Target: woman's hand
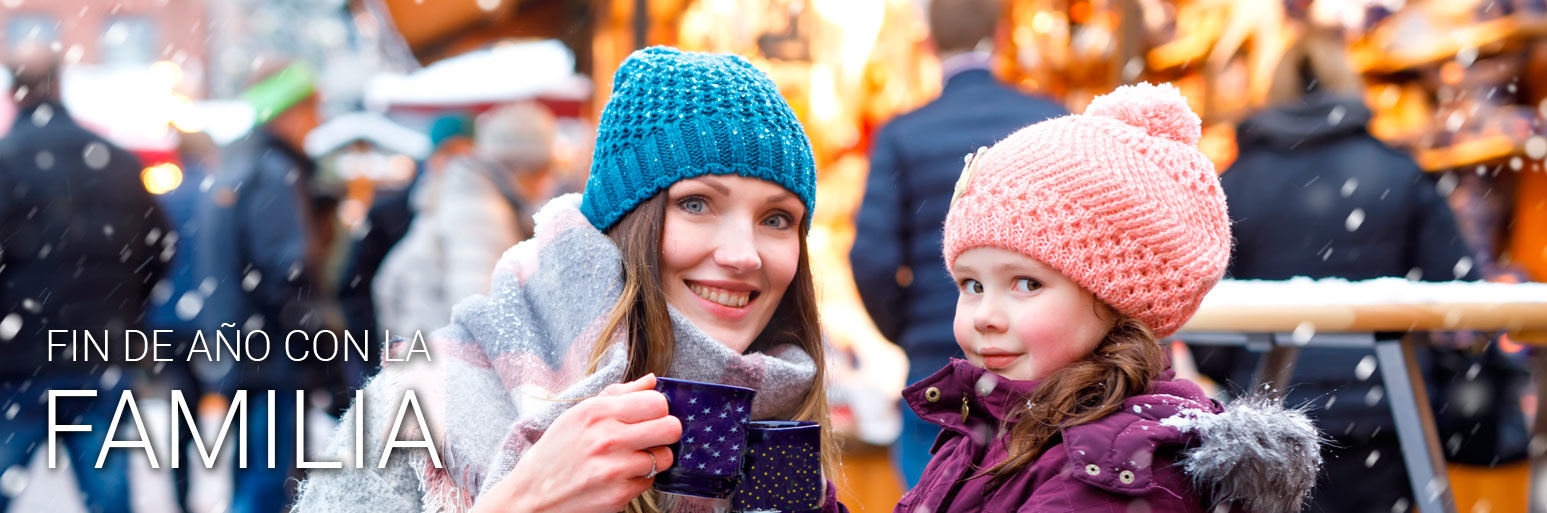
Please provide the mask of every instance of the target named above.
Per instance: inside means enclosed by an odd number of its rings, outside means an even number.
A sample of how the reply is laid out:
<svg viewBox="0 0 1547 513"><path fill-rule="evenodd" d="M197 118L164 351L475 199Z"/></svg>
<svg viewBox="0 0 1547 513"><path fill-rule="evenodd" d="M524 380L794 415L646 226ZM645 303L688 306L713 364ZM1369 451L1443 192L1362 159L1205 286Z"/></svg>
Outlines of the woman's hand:
<svg viewBox="0 0 1547 513"><path fill-rule="evenodd" d="M656 381L653 374L631 382L609 385L600 395L582 401L560 415L534 445L525 452L513 470L474 505L474 512L544 512L611 513L622 511L627 503L650 488L657 473L671 467L674 456L666 446L679 440L683 431L680 421L669 414L665 396L653 390Z"/></svg>

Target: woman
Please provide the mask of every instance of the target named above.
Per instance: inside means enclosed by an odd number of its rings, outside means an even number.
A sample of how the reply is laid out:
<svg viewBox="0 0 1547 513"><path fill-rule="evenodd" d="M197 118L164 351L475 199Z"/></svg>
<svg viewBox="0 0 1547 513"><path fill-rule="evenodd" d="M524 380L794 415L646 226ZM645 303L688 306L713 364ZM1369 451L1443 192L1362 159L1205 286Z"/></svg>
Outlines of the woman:
<svg viewBox="0 0 1547 513"><path fill-rule="evenodd" d="M621 65L599 127L591 174L584 196L560 196L536 213L535 236L508 251L496 266L491 294L468 299L454 308L451 325L437 331L429 343L432 359L390 364L367 387L365 404L356 404L344 418L324 460L353 462L354 416L365 415L365 469L316 470L302 488L298 511L670 511L717 509L724 505L650 492L653 476L673 463L667 445L681 437L681 422L668 415L665 398L652 390L656 374L757 388L752 418L827 421L823 360L805 238L814 201L815 172L808 138L770 80L741 58L656 47L636 52ZM390 440L419 440L421 433L388 433L408 390L419 396L440 465L423 449L397 450L380 469L374 464ZM840 511L830 485L825 510ZM829 472L836 452L824 450Z"/></svg>

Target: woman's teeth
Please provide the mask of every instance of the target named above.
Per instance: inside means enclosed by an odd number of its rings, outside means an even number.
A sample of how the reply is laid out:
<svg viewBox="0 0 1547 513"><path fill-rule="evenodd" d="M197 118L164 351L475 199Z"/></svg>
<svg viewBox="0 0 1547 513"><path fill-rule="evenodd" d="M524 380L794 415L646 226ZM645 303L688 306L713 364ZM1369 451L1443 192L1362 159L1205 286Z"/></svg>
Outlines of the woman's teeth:
<svg viewBox="0 0 1547 513"><path fill-rule="evenodd" d="M697 285L690 285L690 289L700 297L724 306L735 307L742 307L748 304L751 294L750 292L737 292Z"/></svg>

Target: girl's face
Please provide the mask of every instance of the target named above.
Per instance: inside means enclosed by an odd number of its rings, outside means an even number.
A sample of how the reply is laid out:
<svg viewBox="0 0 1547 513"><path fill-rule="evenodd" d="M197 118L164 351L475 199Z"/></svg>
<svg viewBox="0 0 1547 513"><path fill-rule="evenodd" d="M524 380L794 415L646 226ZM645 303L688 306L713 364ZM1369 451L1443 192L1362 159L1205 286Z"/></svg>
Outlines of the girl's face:
<svg viewBox="0 0 1547 513"><path fill-rule="evenodd" d="M769 322L796 273L801 249L800 228L806 211L803 202L791 192L771 182L731 175L699 177L678 182L667 190L668 204L663 229L661 278L668 302L708 335L736 351L744 352Z"/></svg>
<svg viewBox="0 0 1547 513"><path fill-rule="evenodd" d="M953 327L956 340L970 362L1011 380L1035 380L1088 356L1112 328L1115 315L1105 314L1106 308L1090 293L1051 267L1018 252L992 247L978 247L960 253L951 270L960 290Z"/></svg>

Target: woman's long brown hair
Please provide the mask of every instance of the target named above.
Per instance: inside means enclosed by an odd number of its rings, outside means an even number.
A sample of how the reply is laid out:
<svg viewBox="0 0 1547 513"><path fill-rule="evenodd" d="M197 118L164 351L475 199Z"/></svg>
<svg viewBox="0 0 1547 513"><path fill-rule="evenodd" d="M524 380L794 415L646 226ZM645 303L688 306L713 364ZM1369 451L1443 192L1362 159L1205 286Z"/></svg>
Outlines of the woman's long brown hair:
<svg viewBox="0 0 1547 513"><path fill-rule="evenodd" d="M997 483L1032 464L1058 438L1061 429L1096 421L1120 409L1126 398L1147 392L1152 379L1165 370L1167 363L1166 353L1150 330L1137 320L1125 316L1119 319L1089 357L1051 373L1041 381L1028 398L1028 402L1012 414L1013 424L1007 435L1008 457L982 473Z"/></svg>
<svg viewBox="0 0 1547 513"><path fill-rule="evenodd" d="M621 296L611 311L592 352L589 371L594 372L618 331L626 329L627 364L623 380L630 381L650 373L668 377L675 350L676 341L660 272L665 215L669 204L667 192L663 191L639 205L605 232L622 253L624 282ZM839 448L828 423L829 410L825 385L825 363L813 277L810 269L806 238L808 223L801 222L800 251L796 273L768 325L753 344L754 348L776 343L793 343L809 354L816 368L813 382L792 420L815 421L822 425L822 462L824 471L830 479L838 479ZM658 500L653 491L630 502L629 513L659 511Z"/></svg>

